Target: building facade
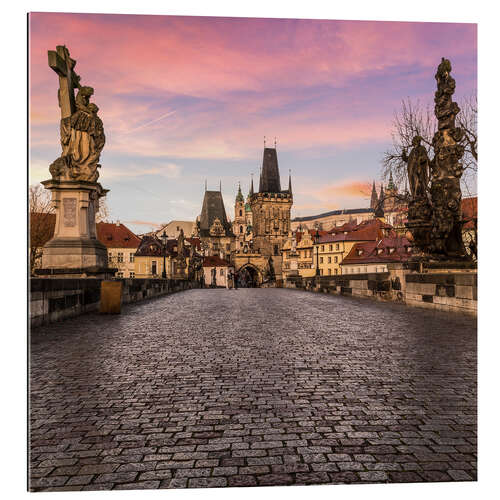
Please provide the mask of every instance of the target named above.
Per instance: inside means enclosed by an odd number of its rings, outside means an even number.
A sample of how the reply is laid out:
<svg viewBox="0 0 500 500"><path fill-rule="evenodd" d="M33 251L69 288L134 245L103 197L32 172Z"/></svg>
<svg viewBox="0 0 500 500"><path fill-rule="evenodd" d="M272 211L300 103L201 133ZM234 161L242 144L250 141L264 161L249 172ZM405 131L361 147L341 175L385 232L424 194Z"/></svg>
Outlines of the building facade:
<svg viewBox="0 0 500 500"><path fill-rule="evenodd" d="M106 246L108 253L108 267L118 269L114 277L123 278L135 278L135 254L141 242L140 238L138 237L124 225L119 222L113 223L101 222L96 224L97 238Z"/></svg>
<svg viewBox="0 0 500 500"><path fill-rule="evenodd" d="M227 218L226 214L221 190L217 191L213 191L205 190L201 213L196 222L195 236L199 238L201 242L201 249L204 256L218 256L222 259L229 260L231 256L231 252L234 247L234 234L230 223Z"/></svg>

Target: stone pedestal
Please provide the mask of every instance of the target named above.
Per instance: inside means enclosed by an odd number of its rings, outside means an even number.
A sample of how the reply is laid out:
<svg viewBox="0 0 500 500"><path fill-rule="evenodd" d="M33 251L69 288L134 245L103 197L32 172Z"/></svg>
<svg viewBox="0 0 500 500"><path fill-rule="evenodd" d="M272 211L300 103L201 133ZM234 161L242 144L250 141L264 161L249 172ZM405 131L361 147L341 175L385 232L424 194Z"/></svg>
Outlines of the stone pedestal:
<svg viewBox="0 0 500 500"><path fill-rule="evenodd" d="M99 198L105 196L106 192L99 183L83 181L55 180L49 180L42 183L52 194L52 201L56 214L56 220L53 238L44 246L41 269L36 270L36 275L51 277L94 277L105 278L113 276L115 269L108 268L107 249L97 238L95 216L98 210Z"/></svg>

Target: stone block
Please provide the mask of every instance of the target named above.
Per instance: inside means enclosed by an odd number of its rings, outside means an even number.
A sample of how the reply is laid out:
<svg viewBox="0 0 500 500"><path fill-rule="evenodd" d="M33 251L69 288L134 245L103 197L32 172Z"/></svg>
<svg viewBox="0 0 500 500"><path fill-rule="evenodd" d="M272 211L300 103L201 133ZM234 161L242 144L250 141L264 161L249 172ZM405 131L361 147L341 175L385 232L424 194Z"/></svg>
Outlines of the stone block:
<svg viewBox="0 0 500 500"><path fill-rule="evenodd" d="M473 286L463 285L456 285L455 290L455 294L457 298L462 298L470 300L474 300L474 291Z"/></svg>
<svg viewBox="0 0 500 500"><path fill-rule="evenodd" d="M102 281L101 284L100 313L109 314L119 314L121 311L122 289L122 281Z"/></svg>
<svg viewBox="0 0 500 500"><path fill-rule="evenodd" d="M434 283L410 282L407 282L406 289L407 293L410 293L424 295L436 295L436 284Z"/></svg>

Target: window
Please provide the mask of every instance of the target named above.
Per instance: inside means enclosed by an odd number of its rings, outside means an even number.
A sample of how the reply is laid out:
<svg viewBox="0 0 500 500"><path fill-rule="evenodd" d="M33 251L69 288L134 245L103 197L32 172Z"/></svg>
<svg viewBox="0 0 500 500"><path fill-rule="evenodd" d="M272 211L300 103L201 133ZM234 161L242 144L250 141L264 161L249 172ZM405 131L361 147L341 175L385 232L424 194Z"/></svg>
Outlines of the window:
<svg viewBox="0 0 500 500"><path fill-rule="evenodd" d="M329 247L329 251L332 251L333 249L333 245L330 244Z"/></svg>
<svg viewBox="0 0 500 500"><path fill-rule="evenodd" d="M123 263L124 261L123 256L123 252L118 252L117 257L117 262L119 263Z"/></svg>
<svg viewBox="0 0 500 500"><path fill-rule="evenodd" d="M328 256L328 263L331 263L331 256Z"/></svg>
<svg viewBox="0 0 500 500"><path fill-rule="evenodd" d="M336 250L339 250L339 244L336 244Z"/></svg>
<svg viewBox="0 0 500 500"><path fill-rule="evenodd" d="M338 269L335 269L334 272L335 275L339 274L338 273Z"/></svg>
<svg viewBox="0 0 500 500"><path fill-rule="evenodd" d="M226 250L229 251L230 251L230 244L226 244Z"/></svg>
<svg viewBox="0 0 500 500"><path fill-rule="evenodd" d="M216 242L213 243L213 248L214 250L218 250L218 243Z"/></svg>
<svg viewBox="0 0 500 500"><path fill-rule="evenodd" d="M334 258L334 262L337 263L338 263L338 258L336 255Z"/></svg>
<svg viewBox="0 0 500 500"><path fill-rule="evenodd" d="M321 245L321 252L324 252L324 247L325 249L324 245Z"/></svg>
<svg viewBox="0 0 500 500"><path fill-rule="evenodd" d="M240 208L239 212L239 216L242 216L242 211Z"/></svg>
<svg viewBox="0 0 500 500"><path fill-rule="evenodd" d="M240 248L243 247L243 242L240 241Z"/></svg>
<svg viewBox="0 0 500 500"><path fill-rule="evenodd" d="M113 256L112 258L112 254L110 251L108 254L108 262L112 262Z"/></svg>
<svg viewBox="0 0 500 500"><path fill-rule="evenodd" d="M240 226L239 229L240 234L243 233L243 226Z"/></svg>
<svg viewBox="0 0 500 500"><path fill-rule="evenodd" d="M157 263L156 261L152 261L152 265L151 270L152 275L156 275L157 273Z"/></svg>
<svg viewBox="0 0 500 500"><path fill-rule="evenodd" d="M116 275L118 278L123 278L123 272L117 272Z"/></svg>
<svg viewBox="0 0 500 500"><path fill-rule="evenodd" d="M323 257L320 257L320 263L323 263Z"/></svg>
<svg viewBox="0 0 500 500"><path fill-rule="evenodd" d="M274 255L278 255L279 253L279 245L274 245Z"/></svg>
<svg viewBox="0 0 500 500"><path fill-rule="evenodd" d="M130 273L130 278L135 278L135 273L136 272L132 271Z"/></svg>
<svg viewBox="0 0 500 500"><path fill-rule="evenodd" d="M135 262L134 261L135 254L134 253L130 253L129 256L129 262L131 263Z"/></svg>
<svg viewBox="0 0 500 500"><path fill-rule="evenodd" d="M331 270L329 267L328 271L328 275L329 275L333 274L331 272Z"/></svg>
<svg viewBox="0 0 500 500"><path fill-rule="evenodd" d="M221 268L220 271L220 276L224 276L224 268Z"/></svg>

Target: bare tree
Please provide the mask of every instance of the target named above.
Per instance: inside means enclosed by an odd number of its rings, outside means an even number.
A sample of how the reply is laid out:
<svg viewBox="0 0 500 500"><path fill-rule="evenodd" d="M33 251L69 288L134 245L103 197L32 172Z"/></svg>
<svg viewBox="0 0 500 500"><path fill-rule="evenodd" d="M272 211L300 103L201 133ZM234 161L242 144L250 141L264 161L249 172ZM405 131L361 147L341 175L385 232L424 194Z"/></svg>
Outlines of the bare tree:
<svg viewBox="0 0 500 500"><path fill-rule="evenodd" d="M96 222L109 222L111 214L105 198L101 197L99 200L99 209L97 213L96 214Z"/></svg>
<svg viewBox="0 0 500 500"><path fill-rule="evenodd" d="M52 206L50 193L40 184L29 186L29 197L28 201L29 205L29 234L30 242L29 255L30 275L34 275L34 270L39 266L42 254L42 249L46 242L53 236L55 221L54 210Z"/></svg>
<svg viewBox="0 0 500 500"><path fill-rule="evenodd" d="M382 163L382 175L386 180L392 172L396 185L402 186L407 179L407 170L403 155L404 150L409 151L412 146L413 137L418 136L422 137L422 144L427 150L429 157L433 157L432 139L437 129L437 122L433 109L429 104L424 105L417 100L415 104L408 98L402 101L401 109L394 114L392 126L392 147L383 154ZM461 161L464 168L464 174L462 180L462 186L467 194L471 194L470 185L474 185L477 171L477 98L475 92L472 95L461 100L459 104L461 111L457 116L456 125L464 130L464 136L461 143L465 151Z"/></svg>

